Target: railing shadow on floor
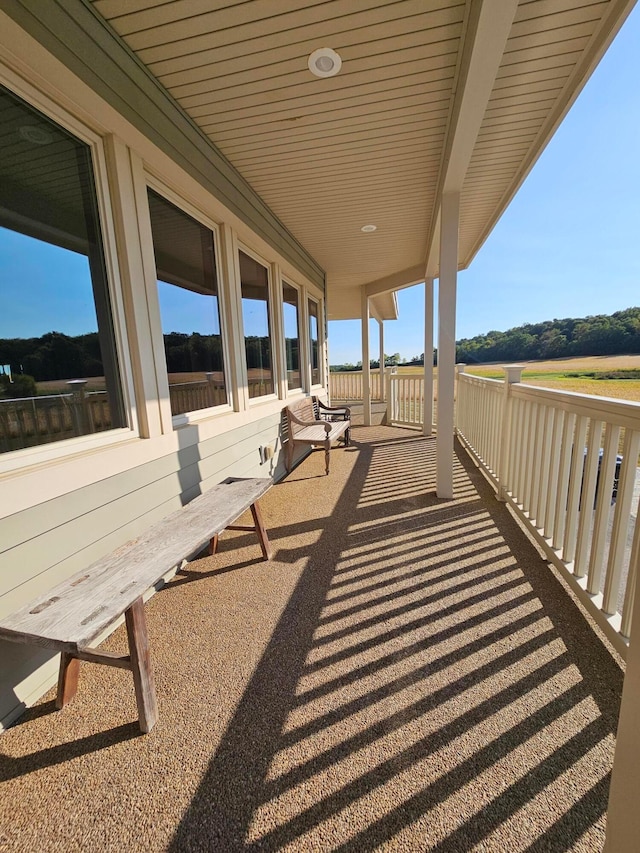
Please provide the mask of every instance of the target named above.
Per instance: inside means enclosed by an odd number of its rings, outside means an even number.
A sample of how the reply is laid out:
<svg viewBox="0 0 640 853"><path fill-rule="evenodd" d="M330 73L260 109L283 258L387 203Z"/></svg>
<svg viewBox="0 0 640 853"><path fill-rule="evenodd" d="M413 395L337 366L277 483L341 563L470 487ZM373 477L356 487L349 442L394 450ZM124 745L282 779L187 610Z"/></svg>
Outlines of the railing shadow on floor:
<svg viewBox="0 0 640 853"><path fill-rule="evenodd" d="M170 846L172 852L209 849L233 851L296 849L372 850L392 839L404 850L462 851L484 841L487 849L570 850L584 841L594 850L601 839L623 672L556 577L462 450L456 461L454 502L440 503L433 494L434 442L414 437L358 443L360 457L311 553L304 569ZM278 560L299 560L301 552L279 548Z"/></svg>

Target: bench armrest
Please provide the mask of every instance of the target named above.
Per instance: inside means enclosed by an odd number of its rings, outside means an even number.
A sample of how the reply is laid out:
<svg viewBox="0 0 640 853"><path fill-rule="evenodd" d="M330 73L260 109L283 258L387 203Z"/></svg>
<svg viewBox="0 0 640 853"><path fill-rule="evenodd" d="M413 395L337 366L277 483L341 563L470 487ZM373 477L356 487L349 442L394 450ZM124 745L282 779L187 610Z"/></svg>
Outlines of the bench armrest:
<svg viewBox="0 0 640 853"><path fill-rule="evenodd" d="M344 420L350 420L351 415L350 408L346 406L336 407L328 406L318 398L316 398L319 411L323 413L325 412L335 417L342 416Z"/></svg>
<svg viewBox="0 0 640 853"><path fill-rule="evenodd" d="M287 416L289 421L301 426L305 426L322 425L326 433L330 433L331 429L329 422L322 420L303 420L299 418L289 410L287 410Z"/></svg>

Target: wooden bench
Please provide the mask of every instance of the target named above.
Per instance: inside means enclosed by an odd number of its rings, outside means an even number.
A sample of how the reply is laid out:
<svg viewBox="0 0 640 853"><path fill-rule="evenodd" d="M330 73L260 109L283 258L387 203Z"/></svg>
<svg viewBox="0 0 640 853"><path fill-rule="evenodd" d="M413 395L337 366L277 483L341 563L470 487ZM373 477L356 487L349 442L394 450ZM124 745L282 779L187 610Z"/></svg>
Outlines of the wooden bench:
<svg viewBox="0 0 640 853"><path fill-rule="evenodd" d="M295 445L300 444L323 446L325 450L325 467L327 476L329 472L330 447L333 441L342 440L345 447L349 446L351 425L349 407L329 407L316 397L307 397L286 407L287 428L286 463L287 472L291 470Z"/></svg>
<svg viewBox="0 0 640 853"><path fill-rule="evenodd" d="M215 553L219 534L226 529L256 530L264 559L271 559L271 549L257 503L273 484L271 479L231 479L216 486L154 525L137 539L130 541L40 596L17 612L0 620L0 638L21 643L32 643L61 652L56 708L61 708L76 694L80 660L128 669L132 671L141 732L149 732L157 719L157 708L143 603L143 594L160 583L171 570L197 555L209 543L210 553ZM130 654L123 656L95 649L96 640L124 614ZM251 509L254 525L238 527L232 524L246 509Z"/></svg>

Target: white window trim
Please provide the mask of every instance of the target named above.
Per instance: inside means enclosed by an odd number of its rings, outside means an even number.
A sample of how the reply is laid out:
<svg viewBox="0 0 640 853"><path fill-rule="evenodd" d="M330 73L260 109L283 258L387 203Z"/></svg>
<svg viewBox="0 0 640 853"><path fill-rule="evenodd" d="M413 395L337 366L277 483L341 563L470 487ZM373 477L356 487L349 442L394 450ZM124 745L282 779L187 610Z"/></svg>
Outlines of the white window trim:
<svg viewBox="0 0 640 853"><path fill-rule="evenodd" d="M310 293L307 293L307 300L316 304L317 308L318 342L318 368L321 380L317 383L313 383L312 347L311 330L310 322L311 316L307 309L307 333L309 340L309 366L310 388L317 388L324 387L325 377L323 351L324 351L323 318L323 304L324 300L318 298Z"/></svg>
<svg viewBox="0 0 640 853"><path fill-rule="evenodd" d="M103 137L84 124L77 118L6 67L0 65L0 83L15 95L59 125L90 148L106 274L106 283L110 304L116 354L125 416L130 426L71 438L0 454L0 475L19 473L32 466L59 462L90 451L106 448L139 436L132 365L127 344L126 323L122 284L120 277L113 211Z"/></svg>
<svg viewBox="0 0 640 853"><path fill-rule="evenodd" d="M170 414L170 401L168 407L172 430L194 423L200 423L213 417L233 411L233 398L230 366L230 336L231 332L228 328L228 312L226 288L222 286L223 279L221 264L222 242L219 224L212 219L153 174L145 171L144 177L146 186L212 232L214 244L214 255L218 290L217 294L219 319L221 331L225 387L227 394L227 403L175 415ZM158 294L155 255L153 261L153 284L147 288L149 304L153 309L150 313L152 324L152 334L157 341L156 346L162 354L162 361L158 361L158 373L157 378L160 394L166 393L167 402L169 399L169 390L168 375ZM146 215L149 219L149 230L151 226L147 203ZM150 247L153 254L153 239Z"/></svg>
<svg viewBox="0 0 640 853"><path fill-rule="evenodd" d="M283 321L284 380L287 397L300 394L305 388L304 368L305 364L305 349L303 340L304 336L303 313L303 303L306 297L305 290L301 285L291 280L291 277L284 275L280 280L281 305ZM290 287L292 287L298 292L298 309L297 313L298 331L298 347L300 382L300 386L289 389L288 384L288 374L286 360L286 341L284 323L284 299L283 288L285 284Z"/></svg>
<svg viewBox="0 0 640 853"><path fill-rule="evenodd" d="M268 292L269 299L268 310L268 316L271 350L271 358L272 380L274 388L278 389L281 380L278 354L280 349L277 344L279 324L277 322L275 310L275 288L272 264L258 253L239 240L237 246L238 253L237 260L239 266L239 255L241 251L266 268L267 272ZM248 366L246 362L246 354L244 326L241 310L240 319L240 335L244 354L245 372L247 379L247 397L248 407L253 407L263 402L279 399L279 395L275 389L273 393L252 398L248 395ZM240 290L239 295L241 304L242 298L242 284L240 274L238 280Z"/></svg>

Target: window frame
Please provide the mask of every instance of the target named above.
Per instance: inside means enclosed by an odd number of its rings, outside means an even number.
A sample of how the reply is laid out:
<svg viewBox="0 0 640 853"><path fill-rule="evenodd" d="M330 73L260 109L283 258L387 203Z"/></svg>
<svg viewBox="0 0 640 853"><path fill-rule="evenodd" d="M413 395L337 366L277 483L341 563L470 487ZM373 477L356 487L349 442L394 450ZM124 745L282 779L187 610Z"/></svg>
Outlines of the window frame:
<svg viewBox="0 0 640 853"><path fill-rule="evenodd" d="M323 355L324 351L323 314L323 298L318 298L307 291L307 326L308 342L309 364L309 373L310 389L324 387L325 381L324 359ZM312 357L313 351L311 331L311 315L309 308L309 303L314 303L317 308L318 338L318 361L319 383L313 383L313 368Z"/></svg>
<svg viewBox="0 0 640 853"><path fill-rule="evenodd" d="M276 296L272 264L240 240L237 243L236 259L238 272L238 297L240 308L239 331L244 361L244 373L247 382L246 395L247 404L249 408L270 401L279 399L278 387L281 380L278 354L280 350L278 346L279 326L276 322ZM271 352L271 362L273 393L254 397L249 397L248 376L248 366L246 356L246 349L244 323L242 312L242 283L240 269L240 251L267 269L268 314L269 336ZM285 338L282 334L282 344Z"/></svg>
<svg viewBox="0 0 640 853"><path fill-rule="evenodd" d="M303 301L305 297L305 292L304 288L292 281L290 277L280 275L280 300L282 308L282 341L284 360L284 383L287 397L293 395L299 395L304 389L306 383L304 378L305 368L305 350L303 330L304 329L303 306ZM297 323L298 329L298 351L299 363L300 385L290 389L288 385L288 370L286 358L286 342L284 308L284 286L291 287L297 291L298 295Z"/></svg>
<svg viewBox="0 0 640 853"><path fill-rule="evenodd" d="M101 432L78 436L0 454L0 474L19 473L28 467L71 459L79 454L110 447L140 436L135 398L134 371L129 349L123 285L121 280L113 203L104 134L99 133L5 66L0 65L0 83L14 95L58 125L89 148L96 195L96 203L105 269L105 285L109 300L113 333L113 343L116 355L124 416L128 425Z"/></svg>
<svg viewBox="0 0 640 853"><path fill-rule="evenodd" d="M231 369L230 334L229 309L221 259L222 253L222 242L219 224L156 176L145 170L144 177L146 189L150 189L211 232L214 245L214 259L218 289L217 296L223 358L223 370L227 395L227 403L173 415L170 410L168 374L159 298L150 214L148 205L144 215L148 218L154 269L152 295L149 304L154 307L150 313L153 337L158 339L156 349L162 353L162 363L165 371L160 371L160 361L157 368L157 380L161 395L166 391L170 417L173 430L233 411L233 393Z"/></svg>

